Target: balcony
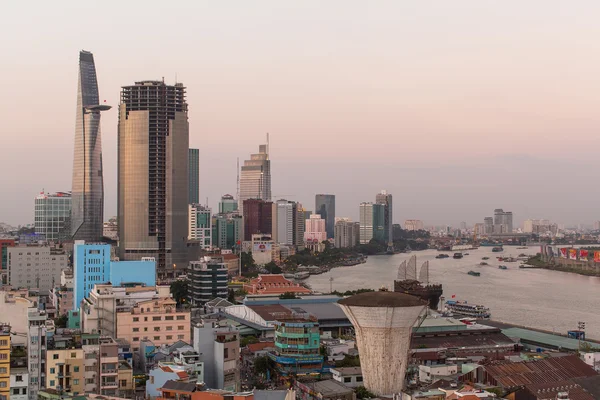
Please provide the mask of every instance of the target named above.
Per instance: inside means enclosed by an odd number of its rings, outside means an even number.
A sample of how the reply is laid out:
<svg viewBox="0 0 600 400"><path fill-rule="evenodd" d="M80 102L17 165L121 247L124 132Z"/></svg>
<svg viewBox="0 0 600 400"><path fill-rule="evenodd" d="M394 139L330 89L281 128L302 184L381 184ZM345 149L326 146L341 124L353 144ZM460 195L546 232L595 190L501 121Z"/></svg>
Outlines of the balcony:
<svg viewBox="0 0 600 400"><path fill-rule="evenodd" d="M117 388L118 386L118 382L114 381L116 382L102 382L101 384L101 388Z"/></svg>
<svg viewBox="0 0 600 400"><path fill-rule="evenodd" d="M118 374L118 369L103 369L105 370L101 370L101 374L104 375L109 375Z"/></svg>

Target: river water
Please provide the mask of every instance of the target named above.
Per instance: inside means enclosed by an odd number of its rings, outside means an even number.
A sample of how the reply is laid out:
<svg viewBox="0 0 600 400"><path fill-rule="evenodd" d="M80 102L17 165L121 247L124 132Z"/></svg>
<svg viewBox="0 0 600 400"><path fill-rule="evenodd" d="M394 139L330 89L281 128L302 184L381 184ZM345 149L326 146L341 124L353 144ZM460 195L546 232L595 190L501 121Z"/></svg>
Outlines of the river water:
<svg viewBox="0 0 600 400"><path fill-rule="evenodd" d="M484 305L490 308L493 320L559 332L565 335L568 330L576 329L578 321L584 321L586 325L586 335L592 339L600 339L600 277L590 277L569 273L539 269L519 269L520 262L508 263L497 261L496 256L517 256L521 253L535 254L539 247L520 249L506 246L502 253L493 253L491 247L481 247L475 250L468 250L469 255L459 259L452 259L453 252L446 252L451 258L441 259L434 258L441 252L430 250L387 256L370 256L366 263L350 267L340 267L323 274L310 276L306 281L313 290L325 293L330 292L330 277L334 277L332 283L333 290L342 291L364 288L378 289L383 286L393 290L393 281L397 276L398 265L413 255L417 255L417 274L422 263L429 260L430 282L443 284L445 298L449 299L454 294L456 299ZM490 257L488 266L478 266L484 256ZM470 269L482 273L479 278L467 274ZM508 270L497 269L500 264L506 265Z"/></svg>

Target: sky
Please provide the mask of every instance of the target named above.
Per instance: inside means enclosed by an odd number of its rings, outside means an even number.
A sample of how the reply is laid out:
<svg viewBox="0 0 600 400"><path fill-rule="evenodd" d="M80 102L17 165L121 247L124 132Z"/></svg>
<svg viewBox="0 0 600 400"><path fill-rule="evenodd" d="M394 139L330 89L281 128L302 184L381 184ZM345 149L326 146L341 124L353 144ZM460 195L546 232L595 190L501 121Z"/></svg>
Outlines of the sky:
<svg viewBox="0 0 600 400"><path fill-rule="evenodd" d="M516 225L528 218L546 218L564 224L589 223L600 218L597 155L600 144L600 40L600 2L544 0L512 1L376 1L333 0L175 1L107 1L9 2L0 6L0 113L2 142L0 146L0 221L15 225L33 222L34 197L40 192L70 191L75 120L78 53L82 49L94 52L101 99L114 107L101 115L105 192L105 220L116 214L117 115L120 87L140 80L164 78L167 83L181 82L187 87L191 146L200 149L201 195L215 209L221 194L236 192L236 159L244 160L265 141L265 132L271 133L272 195L298 201L312 211L316 192L336 194L336 215L358 219L358 203L372 200L382 188L394 195L394 222L420 218L428 225L482 222L496 208L513 211Z"/></svg>

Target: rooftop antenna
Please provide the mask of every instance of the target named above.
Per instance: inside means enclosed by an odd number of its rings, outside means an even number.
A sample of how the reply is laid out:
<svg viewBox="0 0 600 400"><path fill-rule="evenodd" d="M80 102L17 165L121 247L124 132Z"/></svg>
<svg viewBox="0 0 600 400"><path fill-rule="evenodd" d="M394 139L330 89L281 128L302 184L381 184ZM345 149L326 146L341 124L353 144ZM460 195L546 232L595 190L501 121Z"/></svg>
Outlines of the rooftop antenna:
<svg viewBox="0 0 600 400"><path fill-rule="evenodd" d="M266 135L267 145L267 159L269 159L269 134L267 131Z"/></svg>

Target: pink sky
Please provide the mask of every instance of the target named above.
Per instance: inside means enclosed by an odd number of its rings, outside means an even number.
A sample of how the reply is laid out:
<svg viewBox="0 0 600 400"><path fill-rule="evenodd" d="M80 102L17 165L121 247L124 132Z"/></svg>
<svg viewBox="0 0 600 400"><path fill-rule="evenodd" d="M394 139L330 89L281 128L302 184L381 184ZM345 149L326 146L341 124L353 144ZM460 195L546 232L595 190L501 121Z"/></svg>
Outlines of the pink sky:
<svg viewBox="0 0 600 400"><path fill-rule="evenodd" d="M40 190L59 191L70 190L75 116L78 50L87 49L95 55L101 98L116 107L102 115L106 218L116 214L116 126L120 86L144 79L178 80L188 87L191 146L201 148L201 194L215 208L220 194L235 193L235 158L245 159L271 132L273 195L288 195L313 210L315 193L336 193L338 216L358 217L358 202L374 200L375 193L385 188L394 195L396 223L412 217L431 223L479 222L498 207L514 211L517 222L530 217L543 217L570 224L597 220L597 158L600 98L600 24L600 2L539 1L515 2L488 1L438 2L288 1L219 2L193 1L175 3L109 0L102 2L37 3L15 2L2 6L2 45L0 113L4 141L0 158L2 201L0 221L16 224L33 222L33 199Z"/></svg>

